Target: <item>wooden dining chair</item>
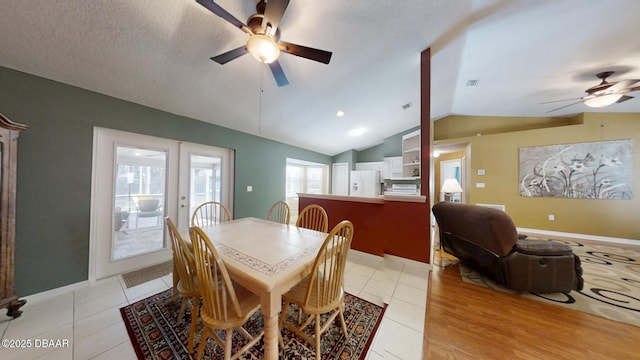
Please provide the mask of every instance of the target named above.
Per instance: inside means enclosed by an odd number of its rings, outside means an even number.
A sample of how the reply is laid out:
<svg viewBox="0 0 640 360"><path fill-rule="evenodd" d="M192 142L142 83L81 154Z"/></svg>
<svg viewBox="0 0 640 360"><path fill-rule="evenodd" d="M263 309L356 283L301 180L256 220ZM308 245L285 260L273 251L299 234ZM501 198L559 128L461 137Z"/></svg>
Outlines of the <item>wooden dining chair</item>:
<svg viewBox="0 0 640 360"><path fill-rule="evenodd" d="M196 359L202 358L207 340L211 337L224 349L224 356L225 360L236 359L260 341L264 334L264 328L255 336L251 335L242 327L252 315L260 309L260 298L243 287L232 282L223 262L208 236L199 227L195 226L189 229L190 237L192 242L202 302L200 313L201 319L204 326ZM232 355L232 341L234 328L249 340L242 348ZM217 334L215 330L226 330L224 343Z"/></svg>
<svg viewBox="0 0 640 360"><path fill-rule="evenodd" d="M274 203L268 211L266 219L272 221L284 224L289 224L290 220L290 209L288 205L285 201L280 200Z"/></svg>
<svg viewBox="0 0 640 360"><path fill-rule="evenodd" d="M284 305L279 322L280 328L285 326L303 338L311 344L315 344L316 354L316 359L321 359L321 336L331 325L335 318L339 315L344 335L348 335L343 313L344 285L344 273L347 255L352 240L354 229L353 225L350 221L344 220L335 226L327 236L316 257L313 265L311 274L304 279L283 295ZM310 316L302 323L299 318L298 324L286 322L287 309L292 304L296 304L303 313ZM313 322L315 322L314 337L310 336L303 330ZM321 317L324 313L329 315L325 323L321 325ZM283 338L279 337L280 345L284 348Z"/></svg>
<svg viewBox="0 0 640 360"><path fill-rule="evenodd" d="M232 216L228 209L222 204L214 201L209 201L211 202L206 202L198 206L194 211L191 220L191 225L200 227L208 225L215 224L232 220Z"/></svg>
<svg viewBox="0 0 640 360"><path fill-rule="evenodd" d="M191 323L188 341L188 350L190 354L193 350L196 326L198 320L198 316L200 301L200 291L198 283L193 253L185 240L181 236L172 220L168 216L165 219L172 245L173 259L173 300L176 301L178 295L182 297L181 305L178 318L178 323L182 322L187 306L191 309Z"/></svg>
<svg viewBox="0 0 640 360"><path fill-rule="evenodd" d="M325 232L325 234L328 230L328 216L325 210L321 206L313 204L314 205L309 205L303 209L301 213L300 213L296 222L296 226L299 227Z"/></svg>

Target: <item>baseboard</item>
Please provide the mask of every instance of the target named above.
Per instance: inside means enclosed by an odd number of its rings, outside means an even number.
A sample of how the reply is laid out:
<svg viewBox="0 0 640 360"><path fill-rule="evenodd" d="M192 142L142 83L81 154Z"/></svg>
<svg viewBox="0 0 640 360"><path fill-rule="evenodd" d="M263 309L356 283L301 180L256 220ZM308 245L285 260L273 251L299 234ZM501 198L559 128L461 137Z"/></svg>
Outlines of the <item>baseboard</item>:
<svg viewBox="0 0 640 360"><path fill-rule="evenodd" d="M569 233L535 229L523 228L517 228L517 232L523 232L534 233L547 236L554 236L588 240L611 243L618 244L636 245L640 246L640 240L629 239L609 237L604 236L581 234Z"/></svg>
<svg viewBox="0 0 640 360"><path fill-rule="evenodd" d="M405 265L411 266L419 268L423 268L429 270L431 270L431 264L415 260L409 259L394 255L386 254L384 254L384 259L392 261L392 262L401 263Z"/></svg>
<svg viewBox="0 0 640 360"><path fill-rule="evenodd" d="M358 250L354 249L349 249L349 251L355 255L362 256L360 257L365 257L369 258L373 261L381 261L382 259L382 257L378 255L373 254Z"/></svg>
<svg viewBox="0 0 640 360"><path fill-rule="evenodd" d="M430 271L430 264L410 259L404 258L399 256L387 254L380 256L376 255L353 249L350 249L350 252L359 256L371 259L373 261L390 261L395 263L402 264L414 267L420 268L424 268Z"/></svg>

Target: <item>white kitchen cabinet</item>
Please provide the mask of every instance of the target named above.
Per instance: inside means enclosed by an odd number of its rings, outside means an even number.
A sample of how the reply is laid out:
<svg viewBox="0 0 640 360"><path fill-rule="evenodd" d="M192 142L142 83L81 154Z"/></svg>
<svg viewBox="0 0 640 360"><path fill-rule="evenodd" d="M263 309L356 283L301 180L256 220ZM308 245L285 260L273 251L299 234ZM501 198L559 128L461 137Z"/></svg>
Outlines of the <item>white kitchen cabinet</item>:
<svg viewBox="0 0 640 360"><path fill-rule="evenodd" d="M361 163L356 163L355 170L358 171L369 170L373 170L380 171L380 173L383 173L384 169L384 163L382 162L359 162Z"/></svg>
<svg viewBox="0 0 640 360"><path fill-rule="evenodd" d="M383 177L384 179L401 178L403 177L403 159L402 155L397 157L388 157L384 158Z"/></svg>

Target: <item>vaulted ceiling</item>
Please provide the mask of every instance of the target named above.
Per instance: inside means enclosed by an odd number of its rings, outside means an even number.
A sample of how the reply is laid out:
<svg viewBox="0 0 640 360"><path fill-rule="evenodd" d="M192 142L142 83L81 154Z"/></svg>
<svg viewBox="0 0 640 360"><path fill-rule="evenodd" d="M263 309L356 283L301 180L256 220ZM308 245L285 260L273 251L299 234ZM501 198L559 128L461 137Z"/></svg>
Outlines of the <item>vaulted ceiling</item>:
<svg viewBox="0 0 640 360"><path fill-rule="evenodd" d="M583 97L587 88L600 83L595 74L609 69L617 72L607 80L640 79L640 43L636 38L640 31L640 1L634 0L511 0L330 0L316 1L292 0L280 24L282 40L334 52L331 62L327 65L282 53L279 60L291 85L278 88L268 67L247 55L221 66L209 58L244 44L248 36L193 0L87 0L0 0L0 65L166 111L332 155L351 149L362 149L381 143L384 138L420 124L419 66L421 50L432 47L431 119L438 119L451 114L494 116L567 116L587 111L640 112L640 98L594 110L580 103L552 112L546 112L572 102L540 104L549 101ZM217 0L218 4L242 21L255 12L255 0ZM477 86L467 86L468 80L477 80ZM336 117L337 110L344 110L345 116Z"/></svg>

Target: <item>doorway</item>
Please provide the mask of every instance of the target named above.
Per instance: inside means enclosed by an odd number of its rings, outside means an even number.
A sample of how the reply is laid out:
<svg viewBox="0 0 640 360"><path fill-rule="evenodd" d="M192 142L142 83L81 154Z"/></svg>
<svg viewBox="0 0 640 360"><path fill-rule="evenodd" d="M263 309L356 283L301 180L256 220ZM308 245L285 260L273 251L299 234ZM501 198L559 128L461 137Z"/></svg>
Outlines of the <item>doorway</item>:
<svg viewBox="0 0 640 360"><path fill-rule="evenodd" d="M445 181L449 179L455 179L462 188L464 183L463 178L462 163L465 158L459 158L461 159L444 160L440 162L440 184L438 189L442 189ZM456 192L450 194L451 198L450 201L457 202L462 202L462 193ZM441 191L439 197L441 202L445 200L445 193Z"/></svg>
<svg viewBox="0 0 640 360"><path fill-rule="evenodd" d="M232 203L233 154L231 150L181 142L173 140L96 127L94 131L94 142L91 219L89 280L95 280L156 264L171 259L171 248L166 235L164 218L169 215L183 233L187 230L192 209L203 201L220 201L230 208Z"/></svg>

